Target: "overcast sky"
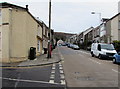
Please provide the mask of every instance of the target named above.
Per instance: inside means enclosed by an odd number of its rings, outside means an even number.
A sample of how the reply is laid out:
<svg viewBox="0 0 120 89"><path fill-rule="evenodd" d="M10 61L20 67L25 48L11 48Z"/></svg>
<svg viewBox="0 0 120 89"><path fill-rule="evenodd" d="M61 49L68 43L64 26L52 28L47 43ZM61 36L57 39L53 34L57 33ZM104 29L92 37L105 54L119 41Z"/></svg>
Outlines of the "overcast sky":
<svg viewBox="0 0 120 89"><path fill-rule="evenodd" d="M52 29L53 29L58 32L64 32L75 33L79 33L83 31L92 26L94 27L98 26L100 22L99 15L100 14L91 14L92 10L93 11L97 13L101 13L101 18L110 18L117 14L118 12L118 1L120 0L52 0ZM43 21L45 22L48 27L48 9L49 0L0 0L0 2L7 2L21 6L25 7L25 5L29 5L29 11L34 15L32 16L38 17Z"/></svg>

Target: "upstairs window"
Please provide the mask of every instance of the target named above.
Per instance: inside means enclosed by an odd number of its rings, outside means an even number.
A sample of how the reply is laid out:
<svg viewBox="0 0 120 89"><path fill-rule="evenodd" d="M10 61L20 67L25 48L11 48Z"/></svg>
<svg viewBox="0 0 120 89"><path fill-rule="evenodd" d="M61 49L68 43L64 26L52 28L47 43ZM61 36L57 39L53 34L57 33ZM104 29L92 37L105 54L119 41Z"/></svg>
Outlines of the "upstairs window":
<svg viewBox="0 0 120 89"><path fill-rule="evenodd" d="M120 20L118 23L118 28L120 31Z"/></svg>
<svg viewBox="0 0 120 89"><path fill-rule="evenodd" d="M1 52L2 44L1 33L0 31L0 50Z"/></svg>
<svg viewBox="0 0 120 89"><path fill-rule="evenodd" d="M0 18L2 16L1 9L0 10Z"/></svg>
<svg viewBox="0 0 120 89"><path fill-rule="evenodd" d="M0 25L2 25L2 13L0 8Z"/></svg>

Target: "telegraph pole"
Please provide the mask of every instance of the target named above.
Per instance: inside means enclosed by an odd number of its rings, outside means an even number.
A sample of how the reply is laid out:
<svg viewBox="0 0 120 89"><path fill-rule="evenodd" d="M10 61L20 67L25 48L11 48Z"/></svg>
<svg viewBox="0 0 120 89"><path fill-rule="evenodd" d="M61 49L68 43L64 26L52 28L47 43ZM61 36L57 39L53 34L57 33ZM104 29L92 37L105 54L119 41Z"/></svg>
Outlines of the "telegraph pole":
<svg viewBox="0 0 120 89"><path fill-rule="evenodd" d="M47 58L51 58L51 0L49 0L49 26L48 39L48 53Z"/></svg>

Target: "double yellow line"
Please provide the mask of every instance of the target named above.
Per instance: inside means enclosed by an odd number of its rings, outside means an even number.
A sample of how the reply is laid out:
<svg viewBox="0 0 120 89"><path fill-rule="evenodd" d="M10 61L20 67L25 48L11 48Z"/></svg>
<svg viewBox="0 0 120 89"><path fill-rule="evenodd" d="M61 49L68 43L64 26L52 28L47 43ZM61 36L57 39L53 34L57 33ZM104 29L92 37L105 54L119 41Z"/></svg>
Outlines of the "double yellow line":
<svg viewBox="0 0 120 89"><path fill-rule="evenodd" d="M23 69L34 68L43 67L52 66L53 64L57 64L59 63L55 63L51 64L38 66L34 66L22 67L0 67L0 69L4 69L7 68L5 69L9 68L13 68L16 69L14 68L19 69ZM60 61L63 62L65 61Z"/></svg>

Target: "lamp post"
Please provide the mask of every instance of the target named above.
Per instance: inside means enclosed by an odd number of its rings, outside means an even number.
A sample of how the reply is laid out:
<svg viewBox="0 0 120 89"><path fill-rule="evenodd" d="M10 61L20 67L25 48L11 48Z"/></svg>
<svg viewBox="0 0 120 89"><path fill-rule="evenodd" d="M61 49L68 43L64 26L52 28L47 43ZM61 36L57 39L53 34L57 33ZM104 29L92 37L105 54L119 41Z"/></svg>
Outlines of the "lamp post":
<svg viewBox="0 0 120 89"><path fill-rule="evenodd" d="M91 14L98 14L99 16L99 22L101 25L101 13L95 12L91 12Z"/></svg>
<svg viewBox="0 0 120 89"><path fill-rule="evenodd" d="M48 39L48 53L47 58L51 58L51 0L49 0L49 26Z"/></svg>
<svg viewBox="0 0 120 89"><path fill-rule="evenodd" d="M95 12L91 12L91 14L98 14L99 16L99 26L101 23L101 13ZM99 30L99 40L101 43L100 37L101 32L100 34L100 28Z"/></svg>

